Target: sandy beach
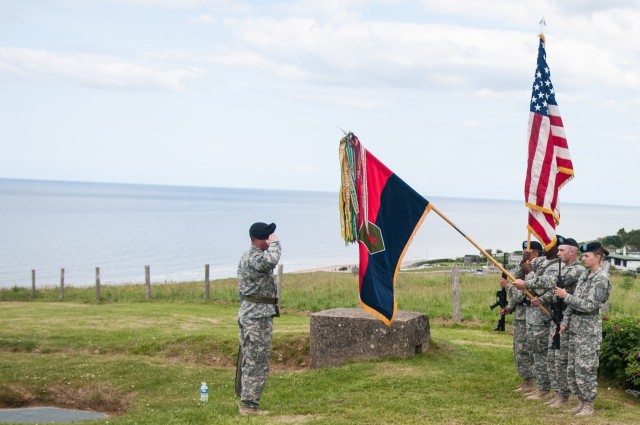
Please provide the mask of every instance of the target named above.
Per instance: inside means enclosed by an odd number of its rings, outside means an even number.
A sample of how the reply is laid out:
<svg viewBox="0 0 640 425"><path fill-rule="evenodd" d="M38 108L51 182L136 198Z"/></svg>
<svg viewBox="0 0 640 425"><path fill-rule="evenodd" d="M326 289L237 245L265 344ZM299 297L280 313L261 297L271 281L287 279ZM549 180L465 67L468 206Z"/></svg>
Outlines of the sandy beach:
<svg viewBox="0 0 640 425"><path fill-rule="evenodd" d="M343 272L341 273L353 272L354 269L357 269L358 264L341 264L339 265L334 265L314 268L306 269L295 271L295 273L320 272Z"/></svg>

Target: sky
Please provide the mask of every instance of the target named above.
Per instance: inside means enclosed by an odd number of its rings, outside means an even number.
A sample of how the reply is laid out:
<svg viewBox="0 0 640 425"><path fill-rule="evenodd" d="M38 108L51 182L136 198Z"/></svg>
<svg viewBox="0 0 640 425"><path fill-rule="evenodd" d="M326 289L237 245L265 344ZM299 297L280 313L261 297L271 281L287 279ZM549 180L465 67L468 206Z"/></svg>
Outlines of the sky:
<svg viewBox="0 0 640 425"><path fill-rule="evenodd" d="M529 108L540 30L545 33L547 58L575 170L575 178L562 189L559 202L640 206L637 165L640 154L640 0L482 0L321 0L275 1L183 0L0 0L0 178L326 191L337 191L340 183L338 148L343 131L353 131L370 151L423 196L523 200Z"/></svg>

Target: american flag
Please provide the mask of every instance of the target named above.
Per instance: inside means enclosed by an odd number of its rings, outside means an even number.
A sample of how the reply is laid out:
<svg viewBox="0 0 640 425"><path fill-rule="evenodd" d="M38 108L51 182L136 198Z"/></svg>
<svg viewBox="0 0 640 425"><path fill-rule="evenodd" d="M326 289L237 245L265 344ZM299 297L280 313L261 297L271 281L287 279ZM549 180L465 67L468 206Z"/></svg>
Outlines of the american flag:
<svg viewBox="0 0 640 425"><path fill-rule="evenodd" d="M528 228L540 241L547 250L556 243L556 226L560 220L560 213L558 205L558 190L574 176L574 172L563 125L558 106L556 101L554 88L550 78L550 72L546 59L546 53L544 43L544 36L540 35L537 64L530 103L530 111L528 127L528 162L525 186L525 204L529 208L528 223Z"/></svg>

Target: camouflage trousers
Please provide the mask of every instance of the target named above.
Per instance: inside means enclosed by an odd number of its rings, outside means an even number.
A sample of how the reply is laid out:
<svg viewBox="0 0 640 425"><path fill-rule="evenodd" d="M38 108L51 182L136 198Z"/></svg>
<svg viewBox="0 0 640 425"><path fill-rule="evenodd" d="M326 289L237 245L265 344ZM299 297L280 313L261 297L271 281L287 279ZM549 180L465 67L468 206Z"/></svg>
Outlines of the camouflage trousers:
<svg viewBox="0 0 640 425"><path fill-rule="evenodd" d="M515 366L518 374L523 380L532 378L534 377L533 370L533 358L528 345L526 321L524 320L514 320L513 337L514 335L513 344L513 350Z"/></svg>
<svg viewBox="0 0 640 425"><path fill-rule="evenodd" d="M241 378L242 389L241 394L241 401L244 405L256 407L259 406L261 395L263 391L267 380L269 369L269 362L272 344L273 317L266 317L257 319L245 318L238 319L240 347L242 351Z"/></svg>
<svg viewBox="0 0 640 425"><path fill-rule="evenodd" d="M549 350L547 356L547 364L551 383L551 387L563 396L567 397L572 394L568 382L568 374L569 340L569 332L560 333L560 349L556 350L551 348L553 341L553 334L556 326L552 323L549 338Z"/></svg>
<svg viewBox="0 0 640 425"><path fill-rule="evenodd" d="M568 370L567 368L568 381L571 392L582 401L590 402L596 399L597 392L597 373L599 365L600 338L596 335L589 335L577 334L570 331L569 337Z"/></svg>
<svg viewBox="0 0 640 425"><path fill-rule="evenodd" d="M543 323L528 324L527 325L527 334L529 342L529 346L533 355L533 373L536 379L539 389L547 391L551 389L551 384L548 372L547 362L548 346L549 332L550 326Z"/></svg>

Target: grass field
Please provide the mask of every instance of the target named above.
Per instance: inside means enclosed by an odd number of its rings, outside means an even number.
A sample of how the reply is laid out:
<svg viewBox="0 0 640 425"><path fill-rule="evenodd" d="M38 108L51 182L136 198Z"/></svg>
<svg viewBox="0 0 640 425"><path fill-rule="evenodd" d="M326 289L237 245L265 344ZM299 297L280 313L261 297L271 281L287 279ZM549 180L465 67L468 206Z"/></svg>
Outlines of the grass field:
<svg viewBox="0 0 640 425"><path fill-rule="evenodd" d="M39 291L35 300L29 300L29 292L17 288L0 291L0 400L1 406L52 405L109 411L111 418L87 423L106 424L351 424L355 423L442 424L537 424L560 423L601 424L638 424L640 416L639 400L625 393L616 383L600 381L595 417L581 419L547 408L538 402L527 402L511 390L519 383L512 361L510 316L506 333L492 332L499 314L489 309L497 289L497 276L462 275L462 323L453 323L450 274L401 273L396 287L399 309L425 313L430 317L432 342L428 352L406 360L392 359L347 364L334 369L308 370L309 313L335 307L357 306L357 278L349 273L313 273L284 274L283 285L284 314L275 321L271 374L263 398L263 407L271 411L269 416L251 418L239 417L233 389L234 361L237 351L237 298L234 279L212 281L211 301L204 302L201 282L155 285L152 291L153 301L144 301L143 285L103 287L103 299L96 304L92 288L66 288L65 301L58 301L56 289ZM636 287L614 276L611 303L611 313L636 313L640 295ZM202 380L209 384L209 403L200 404L198 390Z"/></svg>

